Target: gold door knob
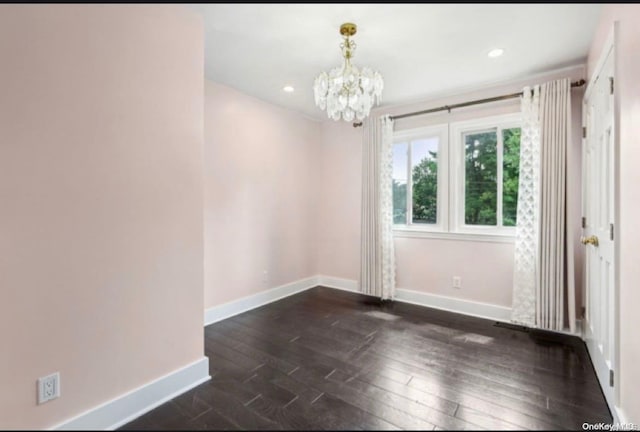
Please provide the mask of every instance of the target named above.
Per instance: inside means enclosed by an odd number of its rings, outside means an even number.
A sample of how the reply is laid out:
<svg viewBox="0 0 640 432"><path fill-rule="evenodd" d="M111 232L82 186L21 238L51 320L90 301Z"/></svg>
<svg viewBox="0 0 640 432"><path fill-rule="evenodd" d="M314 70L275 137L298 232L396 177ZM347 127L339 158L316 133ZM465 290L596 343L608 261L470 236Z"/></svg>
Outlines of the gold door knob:
<svg viewBox="0 0 640 432"><path fill-rule="evenodd" d="M597 247L599 243L598 241L598 237L594 235L587 237L581 237L581 243L585 245L590 244Z"/></svg>

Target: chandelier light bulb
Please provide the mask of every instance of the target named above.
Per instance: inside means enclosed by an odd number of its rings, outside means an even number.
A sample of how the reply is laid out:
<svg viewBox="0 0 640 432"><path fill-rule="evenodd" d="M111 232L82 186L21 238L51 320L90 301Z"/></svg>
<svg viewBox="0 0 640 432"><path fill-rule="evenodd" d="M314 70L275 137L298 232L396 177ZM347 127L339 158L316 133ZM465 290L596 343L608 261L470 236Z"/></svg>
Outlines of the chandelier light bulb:
<svg viewBox="0 0 640 432"><path fill-rule="evenodd" d="M327 111L327 117L337 121L341 118L345 121L362 120L368 116L373 105L380 102L384 83L381 75L367 67L358 68L350 62L356 47L356 43L349 38L356 33L356 24L346 23L340 27L340 32L344 39L341 47L343 58L343 64L332 69L328 72L321 72L315 80L313 85L315 102L318 107Z"/></svg>

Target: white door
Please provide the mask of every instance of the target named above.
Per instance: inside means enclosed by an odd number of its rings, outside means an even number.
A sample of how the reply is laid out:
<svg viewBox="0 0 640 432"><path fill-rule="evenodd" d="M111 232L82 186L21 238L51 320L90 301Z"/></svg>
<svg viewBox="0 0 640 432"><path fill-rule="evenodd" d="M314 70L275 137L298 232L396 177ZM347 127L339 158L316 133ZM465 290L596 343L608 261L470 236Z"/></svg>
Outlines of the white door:
<svg viewBox="0 0 640 432"><path fill-rule="evenodd" d="M582 241L585 247L586 281L585 341L592 359L600 384L611 407L615 405L615 392L616 330L617 314L614 257L615 228L614 224L615 192L614 86L614 52L612 47L604 51L600 67L596 72L596 78L590 82L584 100L584 114L586 130L586 137L583 141L583 214L585 218Z"/></svg>

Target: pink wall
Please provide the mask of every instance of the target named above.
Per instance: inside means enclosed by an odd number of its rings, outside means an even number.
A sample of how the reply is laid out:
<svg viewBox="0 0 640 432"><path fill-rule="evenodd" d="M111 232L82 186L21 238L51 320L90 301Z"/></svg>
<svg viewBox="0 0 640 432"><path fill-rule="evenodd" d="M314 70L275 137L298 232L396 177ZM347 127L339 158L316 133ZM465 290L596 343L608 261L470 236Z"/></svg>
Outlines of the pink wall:
<svg viewBox="0 0 640 432"><path fill-rule="evenodd" d="M618 100L619 136L619 169L618 173L619 189L617 233L616 238L619 249L618 261L619 277L619 334L620 368L616 373L620 391L619 405L628 421L640 425L640 346L638 315L640 308L640 268L638 264L640 237L640 205L638 199L638 186L640 182L640 171L638 167L640 160L640 58L640 5L634 4L604 5L598 28L591 47L588 62L589 77L593 73L603 47L615 21L619 22L619 31L616 49L616 91Z"/></svg>
<svg viewBox="0 0 640 432"><path fill-rule="evenodd" d="M315 238L316 212L320 206L317 191L319 180L318 160L320 124L291 111L279 108L224 86L206 80L205 89L205 145L204 156L205 180L205 309L317 274Z"/></svg>
<svg viewBox="0 0 640 432"><path fill-rule="evenodd" d="M317 244L318 264L318 274L348 279L358 279L360 258L360 225L362 161L362 128L354 129L350 123L327 121L322 124L320 157L318 161L318 175L321 180L319 186L318 199L323 205L318 210L318 240Z"/></svg>
<svg viewBox="0 0 640 432"><path fill-rule="evenodd" d="M0 81L2 85L0 112L0 300L0 429L48 428L203 357L202 139L203 34L201 20L183 7L130 5L1 5L0 10ZM36 378L57 371L61 372L61 398L36 406Z"/></svg>
<svg viewBox="0 0 640 432"><path fill-rule="evenodd" d="M510 307L513 275L513 244L442 239L409 238L396 236L397 287L417 291ZM354 129L349 123L328 121L322 124L322 148L320 158L320 195L323 206L319 210L318 239L318 273L329 276L357 280L359 275L362 129ZM583 67L575 67L555 73L512 82L472 92L401 106L378 108L374 112L396 114L519 91L524 86L566 76L576 79L584 77ZM519 100L515 100L454 111L450 114L438 114L399 120L395 126L397 130L519 111ZM574 141L571 150L572 176L570 180L570 209L579 222L580 212L580 103L582 90L574 91ZM573 234L576 252L576 277L578 286L582 287L582 247L579 242L580 230L575 228ZM452 276L462 276L462 289L452 289Z"/></svg>
<svg viewBox="0 0 640 432"><path fill-rule="evenodd" d="M416 238L395 238L397 265L397 288L405 289L503 306L510 308L512 301L513 255L513 244ZM462 289L452 289L452 279L455 275L461 277Z"/></svg>

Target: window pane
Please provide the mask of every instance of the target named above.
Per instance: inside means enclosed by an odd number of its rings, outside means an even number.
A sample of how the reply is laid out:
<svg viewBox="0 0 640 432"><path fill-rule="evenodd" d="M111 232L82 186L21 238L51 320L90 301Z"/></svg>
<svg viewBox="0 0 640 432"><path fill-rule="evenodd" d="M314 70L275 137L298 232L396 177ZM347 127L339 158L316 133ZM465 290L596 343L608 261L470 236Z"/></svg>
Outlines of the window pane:
<svg viewBox="0 0 640 432"><path fill-rule="evenodd" d="M412 177L412 185L413 199L412 203L413 223L418 223L433 224L437 223L437 167L438 137L430 138L412 141L411 145Z"/></svg>
<svg viewBox="0 0 640 432"><path fill-rule="evenodd" d="M407 224L407 172L408 156L407 151L408 147L408 143L399 143L394 145L393 150L393 224Z"/></svg>
<svg viewBox="0 0 640 432"><path fill-rule="evenodd" d="M520 146L521 128L512 128L502 130L503 136L503 226L516 226L519 173L520 155Z"/></svg>
<svg viewBox="0 0 640 432"><path fill-rule="evenodd" d="M496 131L468 133L464 135L465 151L465 223L469 225L497 225L496 215L497 211L497 135Z"/></svg>

